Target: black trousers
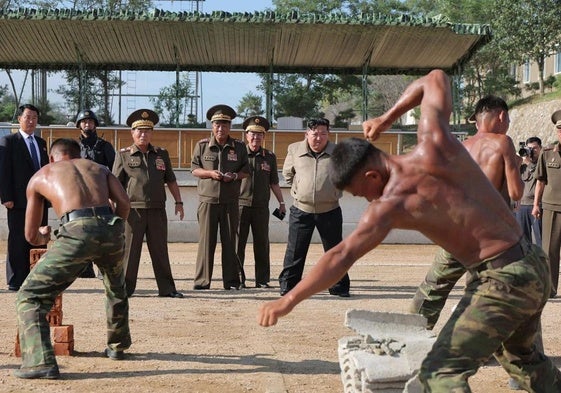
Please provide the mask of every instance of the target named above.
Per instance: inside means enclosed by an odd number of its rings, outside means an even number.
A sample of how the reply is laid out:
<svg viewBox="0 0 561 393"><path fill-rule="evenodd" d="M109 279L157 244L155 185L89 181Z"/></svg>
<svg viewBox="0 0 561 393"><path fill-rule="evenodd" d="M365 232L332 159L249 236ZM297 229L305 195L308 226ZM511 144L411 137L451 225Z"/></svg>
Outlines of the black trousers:
<svg viewBox="0 0 561 393"><path fill-rule="evenodd" d="M238 243L237 250L238 257L242 266L244 265L245 257L245 252L250 229L253 237L253 248L255 264L255 284L268 284L270 280L270 253L269 230L269 220L270 218L268 206L260 207L240 206Z"/></svg>
<svg viewBox="0 0 561 393"><path fill-rule="evenodd" d="M287 247L283 265L283 269L279 276L280 292L290 291L302 278L306 258L314 229L317 228L321 239L324 251L327 251L342 241L342 212L340 207L328 212L317 214L311 213L307 213L291 205L289 220L289 231ZM350 287L350 280L348 274L344 274L346 275L336 284L330 289L340 292L348 292Z"/></svg>
<svg viewBox="0 0 561 393"><path fill-rule="evenodd" d="M46 248L46 246L34 246L27 242L25 238L25 209L7 209L7 218L9 234L8 239L6 261L6 273L7 283L9 287L18 288L20 287L30 271L30 250L33 248ZM42 225L47 225L47 209L44 209L44 215L42 221Z"/></svg>

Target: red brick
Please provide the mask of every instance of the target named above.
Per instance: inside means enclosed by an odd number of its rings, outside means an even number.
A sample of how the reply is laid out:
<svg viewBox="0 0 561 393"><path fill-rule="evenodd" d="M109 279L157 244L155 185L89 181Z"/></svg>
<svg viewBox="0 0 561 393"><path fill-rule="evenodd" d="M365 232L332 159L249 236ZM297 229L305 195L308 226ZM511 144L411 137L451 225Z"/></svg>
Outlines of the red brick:
<svg viewBox="0 0 561 393"><path fill-rule="evenodd" d="M73 332L73 325L64 325L60 326L56 326L52 328L53 341L56 343L65 343L72 342L74 341Z"/></svg>
<svg viewBox="0 0 561 393"><path fill-rule="evenodd" d="M54 352L55 356L72 356L74 348L74 341L70 341L72 342L57 342L53 343Z"/></svg>
<svg viewBox="0 0 561 393"><path fill-rule="evenodd" d="M19 332L16 332L16 338L15 343L14 356L19 357L21 357L21 353L19 337Z"/></svg>
<svg viewBox="0 0 561 393"><path fill-rule="evenodd" d="M58 311L55 311L51 310L47 315L46 317L51 327L56 326L61 326L62 324L62 318L63 314L62 310Z"/></svg>

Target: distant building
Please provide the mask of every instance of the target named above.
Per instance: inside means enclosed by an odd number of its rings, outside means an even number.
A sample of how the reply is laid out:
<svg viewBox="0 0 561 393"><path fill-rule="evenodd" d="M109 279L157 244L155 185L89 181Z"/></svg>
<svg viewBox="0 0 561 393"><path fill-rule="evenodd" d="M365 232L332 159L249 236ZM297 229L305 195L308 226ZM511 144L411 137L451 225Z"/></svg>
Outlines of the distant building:
<svg viewBox="0 0 561 393"><path fill-rule="evenodd" d="M303 119L299 117L288 116L286 117L281 117L277 118L277 129L282 130L301 130L305 128L304 125Z"/></svg>
<svg viewBox="0 0 561 393"><path fill-rule="evenodd" d="M528 61L521 66L513 65L510 72L515 79L520 82L520 88L522 89L523 95L528 95L528 92L524 89L527 84L539 82L539 72L537 63ZM544 80L552 75L556 76L561 73L561 51L559 51L553 55L546 58L544 66Z"/></svg>

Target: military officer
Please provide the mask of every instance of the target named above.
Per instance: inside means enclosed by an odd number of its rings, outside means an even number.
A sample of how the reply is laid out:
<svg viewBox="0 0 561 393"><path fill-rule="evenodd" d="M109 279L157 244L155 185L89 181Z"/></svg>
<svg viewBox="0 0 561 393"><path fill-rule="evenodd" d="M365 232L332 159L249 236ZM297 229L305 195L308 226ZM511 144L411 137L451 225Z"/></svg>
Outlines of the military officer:
<svg viewBox="0 0 561 393"><path fill-rule="evenodd" d="M254 116L246 119L243 123L243 128L246 132L246 144L250 169L250 175L242 180L239 203L240 216L239 221L238 257L243 267L245 256L245 250L250 227L253 238L253 247L255 263L255 287L260 288L269 288L270 274L269 216L269 198L272 190L279 203L279 210L281 214L285 214L286 210L281 189L279 183L276 155L272 152L262 147L265 135L270 127L268 120L260 116Z"/></svg>
<svg viewBox="0 0 561 393"><path fill-rule="evenodd" d="M533 204L532 215L538 219L542 218L542 248L548 254L549 260L552 283L550 297L553 298L557 295L557 291L559 278L559 271L561 240L561 158L560 154L561 132L561 110L557 110L552 115L551 120L554 125L558 140L553 148L544 148L541 153L538 159L535 177L537 179ZM543 217L541 216L543 208Z"/></svg>
<svg viewBox="0 0 561 393"><path fill-rule="evenodd" d="M168 152L164 149L151 144L154 125L158 123L159 117L154 111L147 109L139 109L131 114L127 120L127 125L131 127L131 132L134 144L129 147L121 149L116 156L113 172L120 181L130 198L131 208L125 231L126 246L125 251L126 273L126 285L127 293L130 297L135 291L143 240L145 236L158 288L158 294L163 297L182 298L183 294L177 291L175 285L170 265L167 244L167 218L165 206L166 200L165 183L175 201L175 213L182 220L184 216L183 204L175 175L172 169Z"/></svg>
<svg viewBox="0 0 561 393"><path fill-rule="evenodd" d="M218 227L220 226L220 235L222 246L222 277L224 290L239 289L244 281L243 269L236 253L239 208L238 203L241 180L248 176L249 170L247 151L244 143L229 136L232 121L236 116L236 112L230 107L226 105L217 105L210 108L207 112L207 118L212 124L212 137L201 140L196 144L192 157L191 167L193 175L198 178L198 185L199 205L197 214L200 228L200 235L194 283L194 289L198 290L209 289L211 284L217 238Z"/></svg>

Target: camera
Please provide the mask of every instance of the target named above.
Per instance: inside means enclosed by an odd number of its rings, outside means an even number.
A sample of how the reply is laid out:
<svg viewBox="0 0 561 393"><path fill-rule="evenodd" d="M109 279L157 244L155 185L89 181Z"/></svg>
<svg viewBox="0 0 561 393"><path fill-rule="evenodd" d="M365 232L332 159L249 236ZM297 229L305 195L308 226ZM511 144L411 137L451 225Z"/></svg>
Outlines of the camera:
<svg viewBox="0 0 561 393"><path fill-rule="evenodd" d="M533 149L526 146L525 142L519 142L519 148L518 155L521 157L529 156L531 159L533 155Z"/></svg>

